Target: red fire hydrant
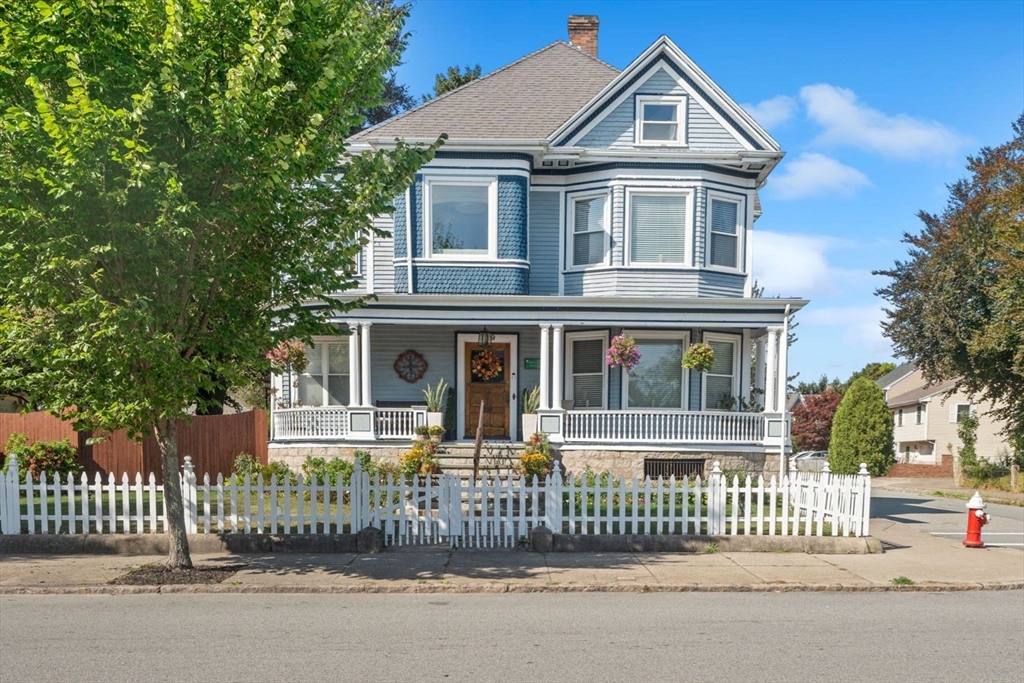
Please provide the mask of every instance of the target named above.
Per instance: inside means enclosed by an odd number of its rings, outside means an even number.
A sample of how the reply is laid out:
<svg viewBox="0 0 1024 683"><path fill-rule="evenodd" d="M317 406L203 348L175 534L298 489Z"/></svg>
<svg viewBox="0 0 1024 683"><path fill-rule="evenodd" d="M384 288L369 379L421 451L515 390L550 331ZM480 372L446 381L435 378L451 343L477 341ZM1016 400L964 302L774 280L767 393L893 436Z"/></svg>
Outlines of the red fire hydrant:
<svg viewBox="0 0 1024 683"><path fill-rule="evenodd" d="M981 539L981 528L990 521L991 516L983 511L986 506L981 497L979 492L976 492L966 504L968 515L966 538L963 541L963 545L970 548L983 548L984 544Z"/></svg>

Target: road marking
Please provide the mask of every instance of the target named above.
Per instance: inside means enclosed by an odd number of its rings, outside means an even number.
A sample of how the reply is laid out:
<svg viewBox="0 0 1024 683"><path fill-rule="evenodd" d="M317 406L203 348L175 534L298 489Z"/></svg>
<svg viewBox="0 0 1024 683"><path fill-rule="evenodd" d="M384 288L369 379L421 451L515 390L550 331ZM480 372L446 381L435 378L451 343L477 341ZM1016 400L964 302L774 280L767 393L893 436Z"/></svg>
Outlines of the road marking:
<svg viewBox="0 0 1024 683"><path fill-rule="evenodd" d="M985 545L988 547L1024 547L1024 543L990 543L986 542Z"/></svg>

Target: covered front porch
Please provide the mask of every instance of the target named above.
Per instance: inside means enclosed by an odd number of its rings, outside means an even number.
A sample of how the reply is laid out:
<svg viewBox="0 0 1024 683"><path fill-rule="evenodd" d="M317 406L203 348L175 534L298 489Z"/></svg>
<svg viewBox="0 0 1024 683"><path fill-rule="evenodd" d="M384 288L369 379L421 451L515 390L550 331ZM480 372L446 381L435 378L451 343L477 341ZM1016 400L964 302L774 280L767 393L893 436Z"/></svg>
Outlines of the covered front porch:
<svg viewBox="0 0 1024 683"><path fill-rule="evenodd" d="M524 440L523 393L537 387L540 405L526 430L542 431L561 449L652 449L677 452L785 450L788 438L785 398L787 318L803 301L770 299L609 299L598 302L567 297L451 297L407 295L381 298L337 322L339 335L315 339L305 371L275 377L277 400L273 412L272 445L345 444L363 447L400 446L414 438L415 429L439 418L428 413L422 390L444 378L451 394L443 407L447 440L472 441L482 417L484 438L489 441ZM608 365L606 355L610 340L619 334L635 338L642 360L629 372ZM682 369L682 353L697 340L708 343L715 351L715 366L705 373Z"/></svg>

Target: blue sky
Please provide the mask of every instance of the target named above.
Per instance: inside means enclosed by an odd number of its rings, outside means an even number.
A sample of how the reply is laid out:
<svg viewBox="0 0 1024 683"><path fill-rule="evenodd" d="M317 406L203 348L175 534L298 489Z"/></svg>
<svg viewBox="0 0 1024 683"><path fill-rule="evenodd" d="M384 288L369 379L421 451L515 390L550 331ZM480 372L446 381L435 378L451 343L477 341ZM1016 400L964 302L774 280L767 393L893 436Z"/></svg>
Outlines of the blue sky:
<svg viewBox="0 0 1024 683"><path fill-rule="evenodd" d="M452 65L480 64L485 74L553 41L566 39L566 18L571 14L596 14L600 17L599 58L622 69L661 34L666 34L736 101L749 109L788 153L761 194L765 213L755 226L755 273L770 295L804 296L813 302L799 315L798 343L791 350L791 368L807 380L825 374L842 378L871 360L891 360L891 348L878 329L882 305L872 293L884 280L869 273L906 256L901 234L919 229L918 210L941 212L948 195L945 185L963 176L966 155L1010 139L1012 121L1024 111L1024 1L948 3L906 2L839 3L617 2L523 2L420 0L414 3L407 29L412 33L399 78L417 95L431 91L435 74Z"/></svg>

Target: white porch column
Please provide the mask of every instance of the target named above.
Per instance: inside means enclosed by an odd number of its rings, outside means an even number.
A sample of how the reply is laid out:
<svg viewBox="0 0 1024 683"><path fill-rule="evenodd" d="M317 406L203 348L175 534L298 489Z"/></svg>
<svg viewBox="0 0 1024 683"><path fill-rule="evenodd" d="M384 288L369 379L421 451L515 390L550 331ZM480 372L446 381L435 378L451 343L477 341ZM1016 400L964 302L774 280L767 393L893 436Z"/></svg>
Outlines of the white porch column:
<svg viewBox="0 0 1024 683"><path fill-rule="evenodd" d="M540 326L540 382L539 409L546 410L551 408L550 395L551 362L550 335L550 325L544 324Z"/></svg>
<svg viewBox="0 0 1024 683"><path fill-rule="evenodd" d="M350 330L349 341L349 407L356 407L360 405L359 362L359 324L353 323L349 325Z"/></svg>
<svg viewBox="0 0 1024 683"><path fill-rule="evenodd" d="M553 356L551 384L552 388L551 395L552 397L551 408L558 410L562 409L564 375L563 370L564 344L563 325L553 325Z"/></svg>
<svg viewBox="0 0 1024 683"><path fill-rule="evenodd" d="M767 344L764 374L765 380L765 401L764 412L777 412L776 404L777 400L777 391L775 382L776 370L778 327L768 327Z"/></svg>
<svg viewBox="0 0 1024 683"><path fill-rule="evenodd" d="M779 330L777 375L778 377L778 412L785 412L787 400L787 376L788 354L788 323Z"/></svg>
<svg viewBox="0 0 1024 683"><path fill-rule="evenodd" d="M767 398L765 394L765 337L760 337L755 340L754 355L754 388L758 390L762 405L767 406Z"/></svg>
<svg viewBox="0 0 1024 683"><path fill-rule="evenodd" d="M751 339L749 330L745 329L742 332L740 367L740 394L749 406L752 400L751 387L751 361L752 357L751 350Z"/></svg>
<svg viewBox="0 0 1024 683"><path fill-rule="evenodd" d="M362 388L361 393L361 405L369 407L373 405L371 393L371 380L370 361L371 357L370 336L370 328L373 323L360 323L361 328L361 352L360 356L361 366L360 372Z"/></svg>

